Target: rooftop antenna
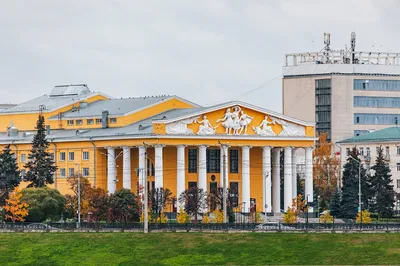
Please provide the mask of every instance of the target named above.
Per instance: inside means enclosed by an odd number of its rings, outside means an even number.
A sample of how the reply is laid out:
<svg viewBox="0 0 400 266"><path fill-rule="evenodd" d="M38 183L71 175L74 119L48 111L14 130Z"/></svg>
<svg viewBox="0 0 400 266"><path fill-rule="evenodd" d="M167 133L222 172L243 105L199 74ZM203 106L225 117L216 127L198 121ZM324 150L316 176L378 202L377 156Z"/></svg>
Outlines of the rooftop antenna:
<svg viewBox="0 0 400 266"><path fill-rule="evenodd" d="M324 33L324 46L325 44L324 50L324 54L323 52L325 60L324 64L325 63L329 62L329 58L330 44L330 33Z"/></svg>
<svg viewBox="0 0 400 266"><path fill-rule="evenodd" d="M357 33L353 32L351 34L351 57L353 64L355 59L355 55L354 51L355 53L356 39L356 34Z"/></svg>

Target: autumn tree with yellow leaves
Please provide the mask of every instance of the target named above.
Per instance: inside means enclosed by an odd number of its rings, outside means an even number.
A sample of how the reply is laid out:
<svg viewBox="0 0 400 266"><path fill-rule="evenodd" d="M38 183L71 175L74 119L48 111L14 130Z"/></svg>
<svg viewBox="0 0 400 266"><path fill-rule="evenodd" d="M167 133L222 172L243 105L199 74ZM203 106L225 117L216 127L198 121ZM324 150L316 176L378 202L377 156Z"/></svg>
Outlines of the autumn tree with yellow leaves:
<svg viewBox="0 0 400 266"><path fill-rule="evenodd" d="M10 197L6 201L4 208L6 212L6 219L10 219L14 224L16 221L23 222L28 214L28 205L25 201L21 201L22 195L22 194L18 188L10 195Z"/></svg>
<svg viewBox="0 0 400 266"><path fill-rule="evenodd" d="M328 204L337 186L339 169L340 161L333 152L333 143L327 141L327 133L323 133L319 136L319 140L313 153L314 164L313 165L313 178L316 191L320 197L320 202L319 206L324 209L328 209Z"/></svg>

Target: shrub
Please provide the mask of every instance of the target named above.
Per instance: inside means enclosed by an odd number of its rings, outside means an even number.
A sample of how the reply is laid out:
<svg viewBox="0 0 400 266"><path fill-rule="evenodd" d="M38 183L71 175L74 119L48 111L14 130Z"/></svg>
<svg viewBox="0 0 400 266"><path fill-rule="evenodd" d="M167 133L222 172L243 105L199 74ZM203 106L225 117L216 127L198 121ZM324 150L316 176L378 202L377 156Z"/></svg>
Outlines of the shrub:
<svg viewBox="0 0 400 266"><path fill-rule="evenodd" d="M328 210L327 212L321 215L320 214L319 221L321 223L333 223L333 217Z"/></svg>
<svg viewBox="0 0 400 266"><path fill-rule="evenodd" d="M179 210L179 213L177 215L177 222L181 224L188 223L190 222L190 216L185 212L184 211L181 207Z"/></svg>
<svg viewBox="0 0 400 266"><path fill-rule="evenodd" d="M365 210L363 210L360 216L360 212L358 212L356 219L356 223L371 223L371 219L370 215L371 215L369 211Z"/></svg>
<svg viewBox="0 0 400 266"><path fill-rule="evenodd" d="M294 208L291 208L289 207L284 215L283 219L284 221L284 223L288 223L292 224L297 222L297 218L296 211Z"/></svg>

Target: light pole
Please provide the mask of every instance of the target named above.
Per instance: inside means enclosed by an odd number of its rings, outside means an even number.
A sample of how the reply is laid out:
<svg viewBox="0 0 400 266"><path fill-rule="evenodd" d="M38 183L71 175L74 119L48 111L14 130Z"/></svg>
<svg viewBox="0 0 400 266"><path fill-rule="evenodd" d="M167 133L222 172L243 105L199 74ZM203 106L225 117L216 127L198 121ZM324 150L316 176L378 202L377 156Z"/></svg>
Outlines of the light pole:
<svg viewBox="0 0 400 266"><path fill-rule="evenodd" d="M358 192L359 200L358 198L359 203L358 212L360 212L360 219L362 224L362 215L361 210L362 212L361 205L362 207L361 198L361 160L359 161L354 158L350 155L349 158L350 158L359 164L358 178L359 186L359 194Z"/></svg>
<svg viewBox="0 0 400 266"><path fill-rule="evenodd" d="M78 209L77 213L78 217L77 228L81 227L80 226L81 218L81 185L80 174L81 176L80 169L80 164L75 164L78 168L78 175L77 173L78 181L77 187L78 191Z"/></svg>
<svg viewBox="0 0 400 266"><path fill-rule="evenodd" d="M265 211L264 215L265 213L264 223L268 222L267 221L267 212L268 204L265 204Z"/></svg>

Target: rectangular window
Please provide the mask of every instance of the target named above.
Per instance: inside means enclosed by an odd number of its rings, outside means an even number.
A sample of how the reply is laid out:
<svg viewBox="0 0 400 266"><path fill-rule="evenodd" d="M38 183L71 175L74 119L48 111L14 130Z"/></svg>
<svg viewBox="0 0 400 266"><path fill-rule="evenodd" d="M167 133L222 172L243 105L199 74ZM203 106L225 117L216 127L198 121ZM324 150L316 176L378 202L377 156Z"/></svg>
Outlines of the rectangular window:
<svg viewBox="0 0 400 266"><path fill-rule="evenodd" d="M83 120L76 120L76 125L82 125L83 124Z"/></svg>
<svg viewBox="0 0 400 266"><path fill-rule="evenodd" d="M20 154L20 162L26 162L26 154Z"/></svg>
<svg viewBox="0 0 400 266"><path fill-rule="evenodd" d="M368 156L369 158L370 154L370 149L368 146L366 149L366 156Z"/></svg>
<svg viewBox="0 0 400 266"><path fill-rule="evenodd" d="M397 179L397 188L400 188L400 179Z"/></svg>
<svg viewBox="0 0 400 266"><path fill-rule="evenodd" d="M315 80L315 110L316 128L316 132L318 136L322 133L327 133L327 140L330 141L331 135L331 81L332 80L328 79Z"/></svg>
<svg viewBox="0 0 400 266"><path fill-rule="evenodd" d="M231 149L230 152L230 173L238 173L239 171L239 150L237 149Z"/></svg>
<svg viewBox="0 0 400 266"><path fill-rule="evenodd" d="M74 152L69 152L69 159L70 161L74 161Z"/></svg>
<svg viewBox="0 0 400 266"><path fill-rule="evenodd" d="M102 119L96 119L96 124L101 124L102 123Z"/></svg>
<svg viewBox="0 0 400 266"><path fill-rule="evenodd" d="M354 90L361 90L380 91L400 91L400 80L371 80L359 79L355 79L354 82Z"/></svg>
<svg viewBox="0 0 400 266"><path fill-rule="evenodd" d="M112 124L117 123L117 118L110 118L110 123Z"/></svg>
<svg viewBox="0 0 400 266"><path fill-rule="evenodd" d="M50 158L53 162L55 160L54 153L50 153Z"/></svg>
<svg viewBox="0 0 400 266"><path fill-rule="evenodd" d="M188 182L188 188L197 187L197 182Z"/></svg>
<svg viewBox="0 0 400 266"><path fill-rule="evenodd" d="M207 173L220 173L220 149L207 149L206 155L207 157Z"/></svg>
<svg viewBox="0 0 400 266"><path fill-rule="evenodd" d="M400 155L400 146L397 146L397 155Z"/></svg>
<svg viewBox="0 0 400 266"><path fill-rule="evenodd" d="M392 114L372 113L355 113L354 116L354 122L355 124L374 125L395 125L397 122L400 116L400 114Z"/></svg>
<svg viewBox="0 0 400 266"><path fill-rule="evenodd" d="M191 173L197 173L198 157L198 153L197 149L188 149L188 172Z"/></svg>
<svg viewBox="0 0 400 266"><path fill-rule="evenodd" d="M87 125L93 125L94 124L94 120L92 119L87 119Z"/></svg>
<svg viewBox="0 0 400 266"><path fill-rule="evenodd" d="M390 148L391 147L387 146L385 148L385 154L387 158L390 154Z"/></svg>
<svg viewBox="0 0 400 266"><path fill-rule="evenodd" d="M400 163L397 163L397 171L400 171Z"/></svg>
<svg viewBox="0 0 400 266"><path fill-rule="evenodd" d="M239 206L239 183L237 182L230 182L230 191L229 191L232 203L232 207L234 207L234 208Z"/></svg>
<svg viewBox="0 0 400 266"><path fill-rule="evenodd" d="M89 152L85 151L82 153L82 159L85 160L89 160Z"/></svg>
<svg viewBox="0 0 400 266"><path fill-rule="evenodd" d="M88 177L89 175L89 168L82 168L82 174L84 177Z"/></svg>
<svg viewBox="0 0 400 266"><path fill-rule="evenodd" d="M64 152L60 152L60 161L65 161L66 159L66 153Z"/></svg>
<svg viewBox="0 0 400 266"><path fill-rule="evenodd" d="M70 126L74 125L74 120L67 120L67 125Z"/></svg>
<svg viewBox="0 0 400 266"><path fill-rule="evenodd" d="M354 107L358 107L377 108L400 108L400 97L382 97L362 96L354 96L353 101L353 102Z"/></svg>
<svg viewBox="0 0 400 266"><path fill-rule="evenodd" d="M359 154L362 156L364 156L364 148L361 147L359 150Z"/></svg>
<svg viewBox="0 0 400 266"><path fill-rule="evenodd" d="M346 148L346 156L349 156L350 154L350 148Z"/></svg>
<svg viewBox="0 0 400 266"><path fill-rule="evenodd" d="M73 177L74 175L74 168L69 168L68 172L69 170L68 175L69 177Z"/></svg>
<svg viewBox="0 0 400 266"><path fill-rule="evenodd" d="M58 173L60 173L60 177L66 177L66 169L64 168L60 168L60 172Z"/></svg>
<svg viewBox="0 0 400 266"><path fill-rule="evenodd" d="M368 133L370 133L370 131L368 130L354 130L354 136L358 136Z"/></svg>
<svg viewBox="0 0 400 266"><path fill-rule="evenodd" d="M26 176L26 171L27 170L23 169L21 171L21 177L23 180Z"/></svg>

